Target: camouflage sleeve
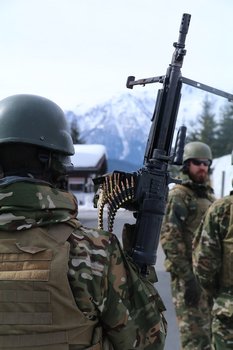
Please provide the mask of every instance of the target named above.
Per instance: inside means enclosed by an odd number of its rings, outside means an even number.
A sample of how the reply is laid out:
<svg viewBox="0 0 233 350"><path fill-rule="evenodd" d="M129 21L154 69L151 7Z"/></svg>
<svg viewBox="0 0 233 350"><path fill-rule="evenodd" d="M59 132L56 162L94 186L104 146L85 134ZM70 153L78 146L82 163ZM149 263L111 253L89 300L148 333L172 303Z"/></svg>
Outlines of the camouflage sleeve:
<svg viewBox="0 0 233 350"><path fill-rule="evenodd" d="M165 265L168 271L177 275L181 278L185 280L189 280L192 275L192 264L188 255L187 248L184 237L185 233L185 222L188 216L188 209L182 197L178 193L174 193L170 192L168 200L166 212L163 223L161 233L161 244L164 251L166 257L165 261Z"/></svg>
<svg viewBox="0 0 233 350"><path fill-rule="evenodd" d="M76 302L83 314L90 319L98 319L103 329L105 334L112 344L115 350L133 349L160 350L164 349L164 344L166 331L165 327L166 325L162 313L165 309L163 304L156 290L151 283L142 277L140 277L136 268L124 254L116 236L103 231L82 229L76 232L71 239L70 279Z"/></svg>
<svg viewBox="0 0 233 350"><path fill-rule="evenodd" d="M227 229L226 219L226 215L227 211L225 206L223 200L218 200L211 205L197 230L195 236L193 243L193 266L194 272L198 278L201 285L207 291L210 296L214 295L216 291L221 267L222 247L222 237L224 236Z"/></svg>

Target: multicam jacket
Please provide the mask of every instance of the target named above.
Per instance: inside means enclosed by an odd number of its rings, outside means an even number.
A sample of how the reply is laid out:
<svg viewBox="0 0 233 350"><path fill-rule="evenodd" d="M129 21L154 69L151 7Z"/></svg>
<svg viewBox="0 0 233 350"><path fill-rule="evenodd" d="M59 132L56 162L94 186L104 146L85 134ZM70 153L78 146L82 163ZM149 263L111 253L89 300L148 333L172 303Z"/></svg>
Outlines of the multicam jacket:
<svg viewBox="0 0 233 350"><path fill-rule="evenodd" d="M167 206L161 232L161 244L165 253L165 266L168 271L184 280L189 280L193 274L192 269L192 242L194 235L194 233L200 222L204 213L214 200L213 191L209 185L205 184L197 184L190 180L187 176L183 175L182 178L182 184L175 185L169 192Z"/></svg>
<svg viewBox="0 0 233 350"><path fill-rule="evenodd" d="M214 303L212 311L214 316L228 317L233 318L233 272L232 268L233 264L233 195L230 195L218 200L208 209L204 219L198 229L194 240L193 265L194 271L198 278L201 285L208 293L210 297L214 299Z"/></svg>
<svg viewBox="0 0 233 350"><path fill-rule="evenodd" d="M99 230L85 228L77 220L77 204L74 196L67 192L61 191L44 182L15 177L0 180L0 331L0 349L25 349L53 349L55 343L58 349L69 349L69 344L73 344L71 349L108 349L127 350L131 349L160 350L164 348L166 324L162 314L165 308L153 284L140 275L136 267L124 253L115 235ZM79 333L83 345L74 346ZM84 331L86 327L92 327L92 333ZM55 310L56 304L60 311ZM68 233L65 227L69 227Z"/></svg>

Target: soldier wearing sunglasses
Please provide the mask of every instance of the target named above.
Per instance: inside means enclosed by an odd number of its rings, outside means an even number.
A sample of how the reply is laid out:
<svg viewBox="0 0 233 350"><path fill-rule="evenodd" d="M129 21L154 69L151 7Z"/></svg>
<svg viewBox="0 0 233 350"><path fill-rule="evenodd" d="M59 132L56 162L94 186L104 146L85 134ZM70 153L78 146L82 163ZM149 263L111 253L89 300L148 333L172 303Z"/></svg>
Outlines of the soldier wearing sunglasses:
<svg viewBox="0 0 233 350"><path fill-rule="evenodd" d="M214 200L213 190L210 186L210 175L212 159L212 153L210 148L207 144L200 142L190 142L185 147L184 151L183 164L180 176L182 180L182 184L177 184L170 190L168 199L166 215L165 214L161 235L161 242L165 255L165 266L171 277L171 289L179 327L181 344L183 350L211 350L210 321L210 309L206 294L202 291L194 276L192 262L192 242L194 237L194 233L198 226L205 212Z"/></svg>

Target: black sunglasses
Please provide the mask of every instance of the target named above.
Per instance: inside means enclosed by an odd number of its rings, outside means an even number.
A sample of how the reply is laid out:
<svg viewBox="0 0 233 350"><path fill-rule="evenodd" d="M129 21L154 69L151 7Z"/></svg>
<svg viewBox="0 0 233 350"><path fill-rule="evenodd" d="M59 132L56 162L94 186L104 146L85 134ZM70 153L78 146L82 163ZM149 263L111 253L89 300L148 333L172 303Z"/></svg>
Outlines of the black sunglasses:
<svg viewBox="0 0 233 350"><path fill-rule="evenodd" d="M209 166L211 165L211 161L209 160L194 159L191 159L191 161L194 165L199 166L202 164L205 166Z"/></svg>

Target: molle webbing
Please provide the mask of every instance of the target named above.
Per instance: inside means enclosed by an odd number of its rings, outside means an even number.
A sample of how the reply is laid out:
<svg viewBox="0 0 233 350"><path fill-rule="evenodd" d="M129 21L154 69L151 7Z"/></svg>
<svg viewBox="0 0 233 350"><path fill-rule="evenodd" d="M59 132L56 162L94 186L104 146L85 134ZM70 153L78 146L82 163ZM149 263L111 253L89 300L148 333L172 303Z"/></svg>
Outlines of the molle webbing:
<svg viewBox="0 0 233 350"><path fill-rule="evenodd" d="M35 313L25 312L0 312L0 325L15 324L52 324L52 316L51 312L39 312ZM21 291L7 290L0 290L0 304L9 302L10 303L19 303L17 304L28 303L39 304L41 303L46 304L50 303L50 294L46 291L40 291L42 292L34 291L25 291L19 290Z"/></svg>
<svg viewBox="0 0 233 350"><path fill-rule="evenodd" d="M38 347L45 346L49 349L49 345L60 344L67 344L67 337L66 332L52 332L54 333L33 334L27 335L21 334L23 335L8 335L0 336L0 350L3 346L3 348L10 348L8 349L14 348L12 349L19 348L28 349L28 347ZM67 345L63 348L68 350L68 349Z"/></svg>
<svg viewBox="0 0 233 350"><path fill-rule="evenodd" d="M0 253L0 259L2 267L0 273L0 280L15 280L17 281L22 280L47 281L49 277L49 269L52 258L52 250L39 251L35 252L32 247L31 249L21 246L19 243L15 242L15 250L10 253L7 253L7 242L1 242L4 246L5 252Z"/></svg>
<svg viewBox="0 0 233 350"><path fill-rule="evenodd" d="M19 350L67 350L72 349L76 350L79 349L75 346L69 346L66 332L55 332L51 333L36 334L28 335L10 335L0 336L0 349L4 348L5 349L14 349L19 348ZM100 342L82 350L102 350Z"/></svg>

